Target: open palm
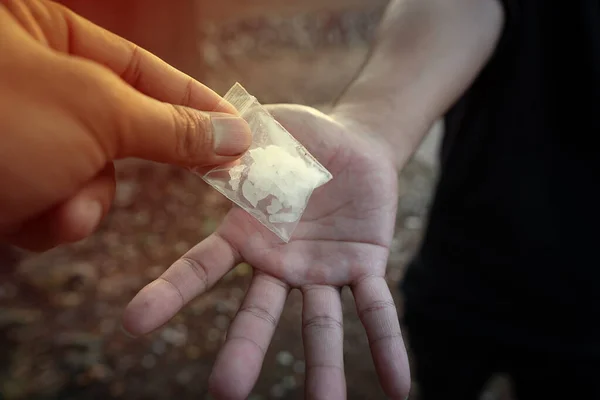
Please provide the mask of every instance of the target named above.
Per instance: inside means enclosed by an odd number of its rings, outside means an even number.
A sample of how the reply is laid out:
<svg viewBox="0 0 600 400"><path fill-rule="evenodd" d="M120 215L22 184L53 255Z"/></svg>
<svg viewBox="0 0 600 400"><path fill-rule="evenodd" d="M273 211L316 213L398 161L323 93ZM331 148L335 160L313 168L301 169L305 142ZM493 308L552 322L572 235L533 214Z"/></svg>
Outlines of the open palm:
<svg viewBox="0 0 600 400"><path fill-rule="evenodd" d="M391 398L405 398L410 382L409 370L395 307L384 277L397 207L396 170L378 145L349 131L346 127L316 110L303 106L278 105L269 107L269 111L333 174L334 179L314 192L306 210L289 243L283 243L272 233L240 208L234 207L214 234L193 248L174 264L159 278L144 288L128 306L124 319L125 328L133 334L142 334L153 330L165 323L189 301L206 291L237 264L245 260L255 268L254 277L245 299L232 324L211 376L211 389L218 398L243 399L248 396L258 377L265 353L269 345L290 289L299 288L303 294L303 332L307 370L306 381L307 398L342 399L346 397L343 358L343 337L341 287L348 285L352 289L360 318L366 330L375 364L384 389Z"/></svg>

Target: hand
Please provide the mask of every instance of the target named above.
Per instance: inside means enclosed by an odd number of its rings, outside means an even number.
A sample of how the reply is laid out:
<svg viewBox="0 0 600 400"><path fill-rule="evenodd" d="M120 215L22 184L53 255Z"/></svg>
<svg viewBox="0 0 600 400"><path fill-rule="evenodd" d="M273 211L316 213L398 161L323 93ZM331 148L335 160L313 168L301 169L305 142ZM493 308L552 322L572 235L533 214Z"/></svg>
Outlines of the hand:
<svg viewBox="0 0 600 400"><path fill-rule="evenodd" d="M385 149L372 139L354 134L342 124L311 108L299 106L270 106L271 113L330 170L335 179L314 192L302 219L288 245L283 243L240 208L234 207L216 232L192 249L134 298L125 311L124 328L135 336L149 332L165 323L188 302L208 289L243 259L254 266L254 277L245 299L230 328L211 375L210 387L218 399L245 399L257 380L265 353L269 345L290 289L297 288L303 292L303 329L307 374L306 382L307 398L342 399L346 397L343 358L343 342L341 288L349 284L353 292L358 312L367 333L372 354L382 386L390 397L404 399L410 387L408 362L392 297L384 277L391 239L393 234L397 202L397 172Z"/></svg>
<svg viewBox="0 0 600 400"><path fill-rule="evenodd" d="M33 250L42 250L64 243L78 240L92 233L110 207L115 187L113 160L126 157L135 157L187 167L212 165L232 161L246 150L251 140L249 128L243 120L234 116L236 110L214 92L131 43L96 26L54 2L39 0L0 0L0 185L0 238L15 245ZM215 111L219 113L208 113L195 110Z"/></svg>

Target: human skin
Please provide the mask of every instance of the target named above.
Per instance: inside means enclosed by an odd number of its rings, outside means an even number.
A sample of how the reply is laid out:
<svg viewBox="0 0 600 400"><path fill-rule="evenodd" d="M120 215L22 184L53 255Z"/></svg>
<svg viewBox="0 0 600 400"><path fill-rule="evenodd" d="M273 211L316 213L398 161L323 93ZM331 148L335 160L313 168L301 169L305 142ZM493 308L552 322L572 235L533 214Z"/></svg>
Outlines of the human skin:
<svg viewBox="0 0 600 400"><path fill-rule="evenodd" d="M0 8L0 182L4 188L0 194L0 237L5 242L32 250L42 250L81 239L92 233L109 210L114 193L115 183L113 160L132 157L187 167L209 166L234 161L249 147L251 136L247 123L236 115L236 110L213 91L138 46L93 24L60 5L49 1L1 0Z"/></svg>
<svg viewBox="0 0 600 400"><path fill-rule="evenodd" d="M303 334L306 364L306 397L310 399L346 399L343 354L343 325L340 292L345 285L351 288L359 315L364 326L382 387L391 399L404 399L410 391L410 374L396 309L384 277L394 226L397 202L397 171L403 167L432 125L458 98L472 82L493 52L502 29L504 11L496 0L399 0L391 2L381 25L375 46L360 73L340 98L329 115L299 105L274 105L267 108L334 176L333 180L315 191L290 243L283 243L239 208L232 209L216 232L186 253L157 279L141 290L128 306L124 315L124 328L134 335L143 335L163 325L192 299L205 293L239 262L246 261L254 267L254 277L241 307L231 325L210 379L211 390L218 399L245 399L252 390L290 289L299 289L303 295Z"/></svg>

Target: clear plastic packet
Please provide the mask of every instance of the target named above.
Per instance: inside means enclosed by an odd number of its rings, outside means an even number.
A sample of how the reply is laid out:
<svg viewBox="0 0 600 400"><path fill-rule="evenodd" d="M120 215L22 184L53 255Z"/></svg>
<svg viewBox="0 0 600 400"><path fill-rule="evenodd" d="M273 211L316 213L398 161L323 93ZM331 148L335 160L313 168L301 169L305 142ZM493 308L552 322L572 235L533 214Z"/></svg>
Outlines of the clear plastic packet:
<svg viewBox="0 0 600 400"><path fill-rule="evenodd" d="M264 107L237 82L223 97L236 108L242 117L249 123L253 136L252 143L248 151L236 162L228 165L216 167L201 175L206 182L259 221L286 243L289 241L306 207L312 192L332 179L331 173L316 160L282 125L278 123Z"/></svg>

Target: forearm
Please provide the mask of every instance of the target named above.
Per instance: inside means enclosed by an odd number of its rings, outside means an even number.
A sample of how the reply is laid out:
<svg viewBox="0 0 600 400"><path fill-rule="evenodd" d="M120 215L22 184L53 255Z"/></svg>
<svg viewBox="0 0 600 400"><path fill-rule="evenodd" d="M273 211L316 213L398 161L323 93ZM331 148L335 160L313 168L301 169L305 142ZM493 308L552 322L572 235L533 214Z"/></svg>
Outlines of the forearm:
<svg viewBox="0 0 600 400"><path fill-rule="evenodd" d="M370 56L360 73L339 99L332 113L334 117L367 132L381 137L394 154L395 161L401 166L410 157L432 125L458 98L469 86L492 54L502 30L503 10L497 0L392 0L386 12Z"/></svg>

